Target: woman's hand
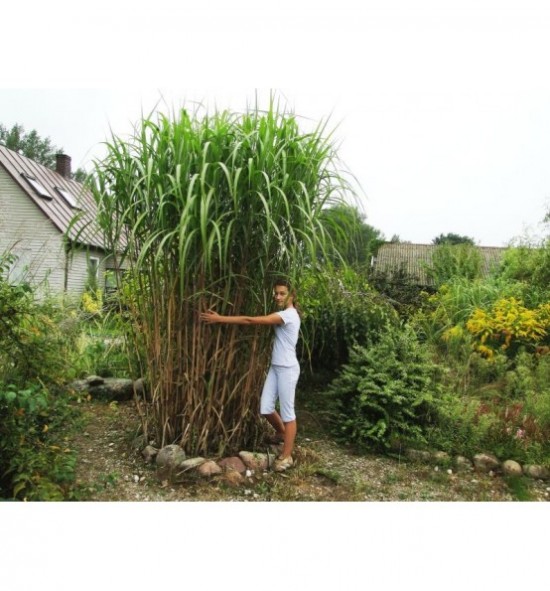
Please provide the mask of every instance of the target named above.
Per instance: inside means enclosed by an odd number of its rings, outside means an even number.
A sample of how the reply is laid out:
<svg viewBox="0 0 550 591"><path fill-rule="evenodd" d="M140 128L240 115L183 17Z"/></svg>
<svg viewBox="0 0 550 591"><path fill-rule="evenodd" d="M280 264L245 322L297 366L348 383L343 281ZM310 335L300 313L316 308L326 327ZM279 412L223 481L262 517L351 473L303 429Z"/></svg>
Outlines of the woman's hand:
<svg viewBox="0 0 550 591"><path fill-rule="evenodd" d="M213 310L209 310L201 313L200 316L200 320L205 322L209 324L214 323L219 323L223 317Z"/></svg>

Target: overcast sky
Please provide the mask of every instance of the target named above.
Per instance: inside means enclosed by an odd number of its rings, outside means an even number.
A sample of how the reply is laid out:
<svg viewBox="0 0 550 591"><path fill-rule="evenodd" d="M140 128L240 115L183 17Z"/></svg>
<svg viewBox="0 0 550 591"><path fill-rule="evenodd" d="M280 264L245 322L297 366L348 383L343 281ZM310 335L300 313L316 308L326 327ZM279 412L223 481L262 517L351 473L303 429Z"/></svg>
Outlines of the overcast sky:
<svg viewBox="0 0 550 591"><path fill-rule="evenodd" d="M547 60L550 53L550 9L542 2L469 2L367 2L361 8L345 0L336 7L327 2L317 2L315 14L285 0L274 9L241 0L230 8L217 0L195 8L160 0L151 14L145 2L134 3L134 11L125 11L100 0L94 12L77 14L71 3L60 1L36 8L46 20L57 7L57 18L47 23L47 43L27 46L9 27L0 44L18 41L17 67L8 65L0 90L0 122L8 126L18 122L47 136L73 158L73 167L88 166L110 134L125 135L140 116L158 104L161 110L204 99L212 106L241 110L254 99L257 87L265 105L271 88L275 90L294 113L316 121L329 118L329 127L335 127L340 156L358 180L362 189L360 205L369 222L389 238L396 234L403 240L427 243L441 233L453 232L473 237L478 244L500 246L523 234L541 235L541 222L550 205L550 79L547 74ZM40 18L29 25L29 38L44 36L45 25Z"/></svg>
<svg viewBox="0 0 550 591"><path fill-rule="evenodd" d="M148 112L162 94L171 106L202 98L215 102L219 108L243 109L254 97L255 89L277 89L293 111L308 119L332 118L342 158L361 183L366 220L390 237L428 244L439 233L455 232L473 237L479 244L499 246L529 230L536 234L550 202L550 2L541 0L334 0L262 2L258 0L152 0L75 2L71 0L19 0L2 6L0 44L0 123L35 128L72 156L74 168L88 164L112 129L118 136L127 133L142 111ZM116 566L118 587L145 588L141 583L158 586L158 576L177 575L182 569L156 568L154 553L147 568L134 559L147 551L147 540L166 539L158 534L159 524L169 523L175 537L151 550L169 554L169 563L185 565L186 552L199 561L201 577L223 574L223 584L300 588L357 588L356 573L370 583L422 589L517 588L539 573L546 546L533 543L543 514L524 517L527 508L533 513L537 504L454 504L428 514L426 504L399 504L398 519L383 511L384 503L356 503L352 514L346 504L316 512L289 504L266 515L232 503L241 512L233 522L210 506L205 510L222 521L205 525L201 504L193 504L192 513L179 510L159 519L160 508L141 505L131 513L118 504L108 521L90 507L75 521L81 534L78 545L67 535L52 545L51 536L60 525L32 518L25 529L20 515L5 538L17 586L23 575L35 572L41 586L75 562L80 589L97 589L88 553L107 543L96 577ZM210 547L228 532L227 546L239 551L215 555ZM146 512L154 523L149 535L141 533ZM503 568L474 569L480 555L484 564L503 564ZM332 547L344 544L347 554L341 563ZM262 568L250 577L247 569L253 562ZM64 559L57 572L51 571L58 555ZM114 534L131 533L122 545ZM29 555L37 568L27 568Z"/></svg>

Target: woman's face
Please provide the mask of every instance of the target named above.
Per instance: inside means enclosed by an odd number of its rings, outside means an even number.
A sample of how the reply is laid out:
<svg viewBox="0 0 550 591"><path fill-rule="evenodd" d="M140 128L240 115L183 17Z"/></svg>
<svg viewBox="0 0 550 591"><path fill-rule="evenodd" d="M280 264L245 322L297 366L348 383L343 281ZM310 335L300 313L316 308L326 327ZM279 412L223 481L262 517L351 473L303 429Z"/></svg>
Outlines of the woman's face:
<svg viewBox="0 0 550 591"><path fill-rule="evenodd" d="M277 308L282 309L286 308L291 302L291 298L288 287L281 285L276 285L273 292L274 294L274 298Z"/></svg>

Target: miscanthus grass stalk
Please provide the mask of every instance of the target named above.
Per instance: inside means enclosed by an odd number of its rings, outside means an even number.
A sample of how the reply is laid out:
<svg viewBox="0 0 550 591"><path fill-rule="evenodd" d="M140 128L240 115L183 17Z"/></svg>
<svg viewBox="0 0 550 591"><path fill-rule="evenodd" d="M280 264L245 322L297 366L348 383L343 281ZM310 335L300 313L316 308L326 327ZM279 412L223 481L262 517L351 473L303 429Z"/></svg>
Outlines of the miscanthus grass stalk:
<svg viewBox="0 0 550 591"><path fill-rule="evenodd" d="M140 404L145 432L160 444L178 442L190 453L223 453L254 445L263 427L258 415L259 398L270 351L271 333L263 327L213 326L199 323L198 312L211 307L223 314L259 315L272 311L271 288L274 277L284 276L297 281L303 268L327 259L330 237L321 210L340 201L352 190L338 162L333 144L324 124L303 133L296 117L271 104L266 112L257 107L245 113L217 112L210 114L189 113L185 108L172 115L154 114L141 120L130 138L113 137L107 144L107 157L95 164L93 191L99 210L99 222L113 251L119 251L127 267L125 308L131 319L133 343L152 394L151 404Z"/></svg>

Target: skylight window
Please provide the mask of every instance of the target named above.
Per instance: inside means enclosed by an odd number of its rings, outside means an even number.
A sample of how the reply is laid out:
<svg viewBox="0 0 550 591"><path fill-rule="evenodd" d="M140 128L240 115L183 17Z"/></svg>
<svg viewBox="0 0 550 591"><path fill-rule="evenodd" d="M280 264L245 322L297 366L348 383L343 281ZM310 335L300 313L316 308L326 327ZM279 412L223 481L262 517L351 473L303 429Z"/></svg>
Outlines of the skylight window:
<svg viewBox="0 0 550 591"><path fill-rule="evenodd" d="M49 199L53 198L45 187L35 178L31 176L21 172L22 175L33 188L39 196Z"/></svg>
<svg viewBox="0 0 550 591"><path fill-rule="evenodd" d="M70 192L65 189L55 186L57 187L55 187L57 191L67 202L72 208L77 208L78 204L75 198Z"/></svg>

